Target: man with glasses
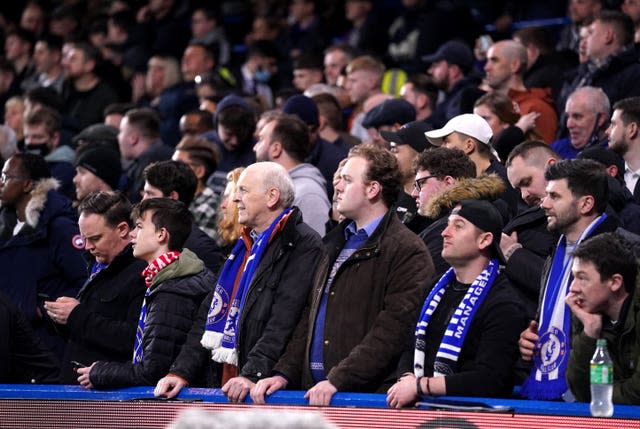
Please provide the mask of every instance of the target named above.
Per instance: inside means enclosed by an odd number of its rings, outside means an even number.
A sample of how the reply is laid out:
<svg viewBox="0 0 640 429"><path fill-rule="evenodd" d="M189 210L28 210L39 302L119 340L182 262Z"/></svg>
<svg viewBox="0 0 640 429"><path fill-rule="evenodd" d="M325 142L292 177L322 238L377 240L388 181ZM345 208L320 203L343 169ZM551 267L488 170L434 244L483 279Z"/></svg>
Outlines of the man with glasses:
<svg viewBox="0 0 640 429"><path fill-rule="evenodd" d="M486 120L477 114L461 114L451 119L442 128L424 133L433 146L442 146L461 149L471 160L475 165L477 176L494 173L501 177L505 186L502 197L509 205L509 217L513 216L521 210L526 209L526 205L521 199L517 191L513 189L508 180L506 169L500 162L498 155L491 143L493 132Z"/></svg>
<svg viewBox="0 0 640 429"><path fill-rule="evenodd" d="M472 185L472 179L476 177L475 165L461 150L443 147L437 147L420 153L414 162L415 178L411 195L415 200L418 214L429 219L432 223L419 234L429 249L434 265L437 276L441 276L449 268L449 264L442 258L441 253L443 245L442 232L446 227L449 212L457 202L465 198L475 198L470 192L479 188ZM456 188L458 200L447 208L441 206L447 204L454 200L453 192L445 195L445 191Z"/></svg>

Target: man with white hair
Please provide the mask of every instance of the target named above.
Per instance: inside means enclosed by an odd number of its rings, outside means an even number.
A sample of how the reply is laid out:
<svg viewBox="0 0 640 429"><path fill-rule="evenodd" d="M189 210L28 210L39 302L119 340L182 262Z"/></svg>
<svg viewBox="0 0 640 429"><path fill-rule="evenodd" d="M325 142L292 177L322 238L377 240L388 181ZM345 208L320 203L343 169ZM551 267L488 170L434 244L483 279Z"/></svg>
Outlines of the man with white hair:
<svg viewBox="0 0 640 429"><path fill-rule="evenodd" d="M186 385L212 384L205 376L207 366L211 360L222 363L222 389L231 402L241 402L257 380L271 376L273 367L282 354L300 318L312 285L316 266L322 255L322 245L319 235L303 222L299 210L293 207L294 186L285 168L273 162L261 162L248 166L239 178L234 200L237 204L239 221L244 226L242 234L220 272L215 288L204 301L183 348L171 367L169 374L157 383L155 396L175 397Z"/></svg>
<svg viewBox="0 0 640 429"><path fill-rule="evenodd" d="M569 96L565 107L566 125L569 132L569 136L552 143L551 148L565 159L575 159L582 150L588 147L598 146L607 147L608 139L606 135L610 113L610 104L607 96L602 89L590 86L586 86L578 89Z"/></svg>

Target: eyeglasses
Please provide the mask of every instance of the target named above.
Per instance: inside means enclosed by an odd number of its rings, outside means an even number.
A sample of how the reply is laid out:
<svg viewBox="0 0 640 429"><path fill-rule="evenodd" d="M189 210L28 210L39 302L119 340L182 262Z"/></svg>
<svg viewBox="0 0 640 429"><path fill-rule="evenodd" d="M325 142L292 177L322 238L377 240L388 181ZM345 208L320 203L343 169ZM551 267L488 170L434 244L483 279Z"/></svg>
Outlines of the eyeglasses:
<svg viewBox="0 0 640 429"><path fill-rule="evenodd" d="M418 192L420 192L422 187L426 182L428 179L432 178L436 178L439 176L431 175L430 176L426 176L419 179L415 181L412 188Z"/></svg>
<svg viewBox="0 0 640 429"><path fill-rule="evenodd" d="M2 172L0 175L0 182L5 183L10 179L25 180L25 178L24 177L8 174L6 172Z"/></svg>

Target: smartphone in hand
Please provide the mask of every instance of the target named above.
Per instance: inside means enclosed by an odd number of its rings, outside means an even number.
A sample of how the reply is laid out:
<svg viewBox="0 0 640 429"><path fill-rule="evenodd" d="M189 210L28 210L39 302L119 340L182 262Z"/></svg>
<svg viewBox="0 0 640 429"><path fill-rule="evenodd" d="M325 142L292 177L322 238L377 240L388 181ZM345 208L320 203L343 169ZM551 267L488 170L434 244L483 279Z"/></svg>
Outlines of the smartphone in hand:
<svg viewBox="0 0 640 429"><path fill-rule="evenodd" d="M70 362L73 366L74 370L78 369L79 368L83 368L89 366L87 365L82 363L74 360L71 360Z"/></svg>

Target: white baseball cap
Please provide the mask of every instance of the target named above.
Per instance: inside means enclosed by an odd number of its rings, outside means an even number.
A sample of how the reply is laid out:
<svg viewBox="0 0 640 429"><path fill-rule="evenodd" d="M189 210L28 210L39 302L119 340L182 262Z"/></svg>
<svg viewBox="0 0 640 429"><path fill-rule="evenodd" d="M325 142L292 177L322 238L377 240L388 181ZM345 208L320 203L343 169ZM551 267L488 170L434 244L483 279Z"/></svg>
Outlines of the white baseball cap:
<svg viewBox="0 0 640 429"><path fill-rule="evenodd" d="M463 114L455 117L448 121L443 128L426 132L425 135L430 142L435 146L441 146L443 143L443 138L454 132L458 132L471 137L491 147L489 143L493 135L491 128L487 122L480 116L476 114Z"/></svg>

